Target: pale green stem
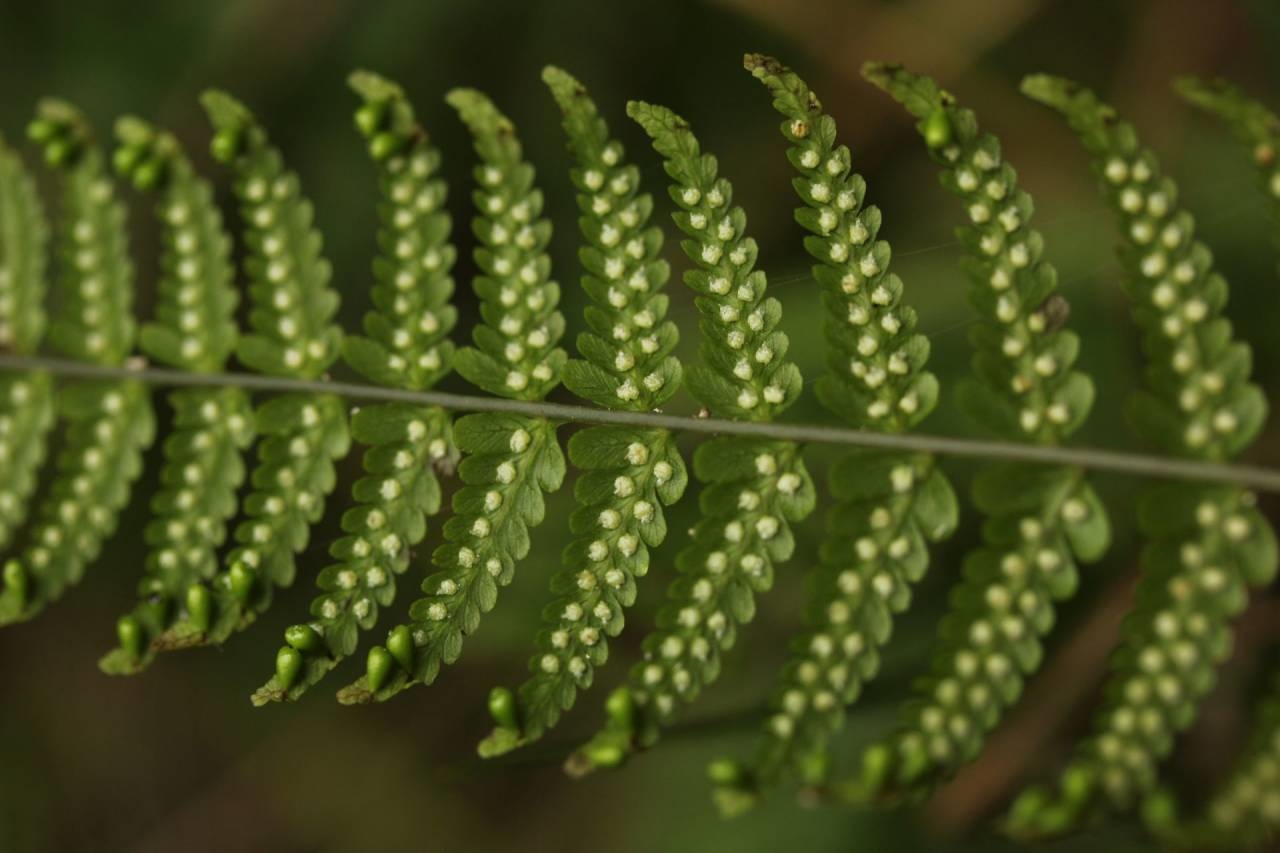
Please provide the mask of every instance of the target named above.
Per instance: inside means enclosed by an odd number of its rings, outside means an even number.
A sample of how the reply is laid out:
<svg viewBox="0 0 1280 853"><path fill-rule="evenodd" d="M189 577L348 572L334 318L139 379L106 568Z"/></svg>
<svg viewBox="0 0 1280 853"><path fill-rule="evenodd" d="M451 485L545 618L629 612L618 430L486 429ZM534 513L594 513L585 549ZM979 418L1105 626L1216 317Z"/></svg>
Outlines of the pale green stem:
<svg viewBox="0 0 1280 853"><path fill-rule="evenodd" d="M592 408L583 406L431 391L412 391L328 380L306 380L241 373L196 373L146 366L110 367L56 358L30 357L0 354L0 370L26 371L37 369L72 378L113 380L130 379L158 386L235 386L249 391L329 393L352 399L395 401L431 406L457 411L508 413L568 422L606 424L722 435L740 435L801 443L820 443L1068 466L1155 478L1227 483L1263 492L1280 492L1280 471L1260 466L1211 463L1093 448L1041 446L921 434L893 434L822 425L753 422Z"/></svg>

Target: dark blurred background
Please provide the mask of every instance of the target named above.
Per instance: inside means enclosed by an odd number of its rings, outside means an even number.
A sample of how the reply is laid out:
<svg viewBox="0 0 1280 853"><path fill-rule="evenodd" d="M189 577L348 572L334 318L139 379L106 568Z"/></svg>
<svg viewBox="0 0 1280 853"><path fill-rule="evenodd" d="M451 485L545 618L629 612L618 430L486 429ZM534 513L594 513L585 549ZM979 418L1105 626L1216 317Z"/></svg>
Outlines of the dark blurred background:
<svg viewBox="0 0 1280 853"><path fill-rule="evenodd" d="M743 51L772 52L804 74L836 118L883 221L945 390L967 369L969 312L953 234L960 207L942 191L907 117L856 73L864 59L900 60L936 75L997 134L1039 206L1037 220L1084 343L1081 366L1098 380L1098 404L1078 443L1137 448L1120 414L1140 364L1112 256L1113 226L1076 142L1056 117L1017 94L1021 74L1047 70L1097 87L1135 123L1180 185L1233 288L1228 314L1255 348L1257 379L1274 394L1280 371L1274 230L1246 159L1223 130L1173 98L1168 83L1176 73L1223 74L1280 107L1280 11L1273 2L1151 2L731 0L712 2L355 2L348 0L122 3L4 0L0 5L0 131L16 140L39 95L56 94L78 102L105 132L117 115L133 112L172 127L225 192L225 176L210 165L199 91L225 86L259 113L313 197L351 329L367 306L375 182L352 124L346 73L365 66L401 80L445 154L456 222L469 221L470 142L440 97L455 84L482 87L517 122L559 228L552 246L571 330L580 328L575 212L557 111L538 79L544 63L561 64L587 84L666 210L662 168L622 111L628 97L665 103L688 117L735 185L777 296L783 300L795 357L810 378L822 371L819 304L800 241L784 147L766 92L740 69ZM270 674L281 629L303 615L338 513L331 511L302 560L301 581L257 624L221 649L165 655L144 678L108 679L94 663L113 642L114 617L129 607L140 564L144 501L136 500L114 540L80 587L36 620L0 634L0 851L356 851L529 849L550 851L995 850L1009 848L985 827L1021 782L1053 772L1086 726L1137 568L1131 509L1141 483L1099 476L1120 534L1108 559L1085 571L1081 592L1063 611L1043 669L980 761L926 803L881 814L804 806L782 791L749 816L726 823L715 816L702 770L708 758L751 748L773 677L799 620L803 571L814 555L821 524L817 515L798 532L799 546L715 685L658 747L620 772L573 783L558 768L566 752L601 721L600 699L621 678L668 579L694 500L672 512L672 531L597 687L544 743L497 762L479 762L472 746L490 728L483 699L493 683L514 684L524 671L545 590L565 537L570 488L557 496L514 585L440 681L380 707L342 708L321 688L297 705L253 710L247 695ZM1189 798L1201 793L1228 766L1278 627L1276 601L1258 600L1244 616L1232 662L1167 771ZM848 767L863 743L884 732L933 645L933 627L978 520L966 507L963 531L940 550L912 611L900 621L882 673L852 714L837 760ZM148 202L130 194L142 312L148 312L157 245ZM1147 843L1134 825L1116 822L1052 849L1142 849ZM673 281L673 316L686 332L682 355L691 358L696 317L687 291ZM945 395L928 431L975 435ZM1280 465L1275 424L1248 453L1251 462ZM458 266L463 334L475 318L466 261ZM816 421L824 415L808 398L788 417ZM361 671L356 660L327 681L335 689ZM358 458L351 458L334 507L341 509ZM810 467L820 473L832 454L812 447ZM962 488L974 466L947 463ZM464 257L472 240L465 225L455 230ZM155 484L155 453L142 488Z"/></svg>

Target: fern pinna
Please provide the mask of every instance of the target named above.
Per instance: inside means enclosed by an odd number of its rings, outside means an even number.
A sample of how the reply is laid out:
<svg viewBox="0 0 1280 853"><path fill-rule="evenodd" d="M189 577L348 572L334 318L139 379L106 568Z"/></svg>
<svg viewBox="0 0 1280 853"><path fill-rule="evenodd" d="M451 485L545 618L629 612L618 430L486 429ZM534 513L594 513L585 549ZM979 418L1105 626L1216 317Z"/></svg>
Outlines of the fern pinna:
<svg viewBox="0 0 1280 853"><path fill-rule="evenodd" d="M578 508L569 524L579 537L563 553L563 569L552 580L553 599L544 610L545 626L530 664L531 676L515 691L495 687L489 705L497 727L480 746L481 755L496 755L541 737L574 702L578 690L591 686L594 669L608 659L607 638L622 631L625 610L636 598L636 579L649 571L649 549L660 545L667 533L662 507L676 502L683 492L688 477L673 436L667 431L602 425L575 433L568 442L569 461L583 473L574 487ZM584 314L590 330L577 337L580 358L565 364L564 384L578 396L609 409L644 411L659 407L679 389L682 375L680 363L671 353L679 338L674 324L665 319L669 300L660 291L669 276L668 265L657 257L662 247L662 231L648 225L653 205L651 197L639 192L639 171L625 161L623 147L612 138L588 93L576 79L551 66L542 75L563 115L564 128L576 165L572 175L581 212L580 227L587 244L580 254L586 273L581 284L592 302Z"/></svg>
<svg viewBox="0 0 1280 853"><path fill-rule="evenodd" d="M676 575L625 684L606 697L606 725L567 761L571 775L618 764L645 747L708 685L794 544L791 530L817 503L800 441L861 443L830 470L828 528L809 578L805 625L778 680L754 756L710 765L717 805L733 814L787 781L850 803L921 794L971 760L1039 662L1056 603L1077 588L1076 562L1099 558L1110 540L1107 514L1084 474L1086 467L1125 469L1113 455L1057 447L1083 423L1094 399L1040 235L1030 227L1031 203L992 135L932 81L896 66L869 64L865 76L907 107L968 222L959 232L974 309L972 376L957 385L958 405L1003 443L908 436L937 405L939 387L880 230L881 218L813 91L777 60L749 54L744 61L779 111L824 319L828 367L815 392L845 428L777 423L804 390L742 210L684 120L665 108L632 101L628 109L664 160L699 318L700 364L681 370L652 200L583 85L556 67L544 71L574 162L586 307L573 361L559 346L566 328L549 263L551 224L512 125L482 93L460 88L447 97L475 139L478 323L470 347L453 348L453 236L440 157L399 86L369 71L352 74L357 128L379 177L377 249L363 334L344 337L334 321L338 301L308 200L249 110L219 91L206 95L215 157L230 166L242 221L248 333L240 335L232 247L210 185L196 173L174 136L135 118L117 124L116 172L156 198L162 248L154 311L136 341L155 369L131 357L135 335L124 214L86 120L65 102L45 101L29 131L65 184L48 346L61 357L43 359L46 227L36 187L11 148L0 149L0 546L17 546L4 566L0 623L26 620L76 582L116 524L153 433L149 380L176 384L136 606L117 622L118 645L99 664L108 673L138 673L163 649L222 643L267 610L276 588L290 585L353 438L366 449L307 620L290 626L255 704L296 700L352 654L387 606L441 504L440 476L460 478L421 597L367 656L364 675L338 693L344 703L376 702L437 677L509 582L567 469L556 431L564 420L599 422L569 436L577 506L525 682L489 694L494 727L479 752L494 757L543 737L594 681L651 565L662 567L666 508L680 498L688 479L676 431L722 432L694 450L700 517L675 559ZM1122 261L1149 368L1132 419L1163 454L1126 469L1192 478L1152 489L1137 511L1146 540L1142 582L1096 723L1054 790L1033 788L1016 801L1002 828L1018 837L1053 835L1139 804L1147 827L1167 842L1218 846L1263 842L1280 824L1275 688L1262 697L1254 738L1218 792L1200 807L1157 785L1158 765L1196 713L1231 642L1231 617L1276 573L1276 541L1247 484L1278 488L1274 472L1222 466L1261 430L1266 400L1249 380L1250 354L1221 316L1227 289L1151 152L1089 92L1054 78L1030 77L1027 92L1063 112L1081 136L1123 225ZM860 772L833 767L829 749L929 563L929 545L956 528L959 503L933 452L957 450L999 458L974 483L984 543L966 558L933 664L891 735L865 751ZM1180 92L1223 117L1250 149L1273 197L1276 123L1269 112L1227 85L1181 82ZM686 384L710 421L660 412ZM56 414L65 426L49 483L36 482ZM453 369L489 397L447 395L433 387ZM372 385L332 382L338 359ZM245 450L258 439L257 462L241 500ZM548 401L560 382L589 407ZM233 358L257 377L226 371Z"/></svg>
<svg viewBox="0 0 1280 853"><path fill-rule="evenodd" d="M1280 829L1280 734L1280 677L1274 674L1259 702L1243 754L1227 777L1194 815L1179 816L1175 793L1165 788L1155 791L1143 801L1143 816L1155 835L1168 846L1195 849L1237 849L1241 847L1262 847L1273 840Z"/></svg>
<svg viewBox="0 0 1280 853"><path fill-rule="evenodd" d="M985 735L1020 694L1023 678L1038 667L1043 653L1040 638L1053 626L1053 602L1072 596L1078 583L1075 562L1100 559L1110 540L1106 512L1080 469L1007 463L987 467L974 482L973 499L988 519L983 526L984 545L965 557L963 579L953 592L931 670L904 711L905 722L894 735L866 750L855 796L885 796L936 783L979 754ZM942 168L942 185L962 200L970 224L958 229L971 286L968 297L983 320L973 328L973 374L958 390L958 404L973 420L1008 440L1056 444L1071 434L1085 419L1093 401L1093 383L1073 367L1079 347L1078 337L1062 327L1054 269L1043 257L1043 239L1029 224L1033 206L992 134L979 132L975 116L928 78L892 65L868 64L863 75L901 103L915 118L930 153Z"/></svg>
<svg viewBox="0 0 1280 853"><path fill-rule="evenodd" d="M202 587L192 596L193 585L208 581L218 572L218 551L237 508L237 491L245 475L241 455L253 439L253 419L248 395L235 387L182 389L169 395L174 427L164 442L165 460L160 492L151 500L153 518L144 534L150 548L144 564L145 576L138 587L139 604L117 624L119 646L102 659L99 666L107 673L133 673L141 670L155 657L151 642L174 623L189 606L199 610ZM119 146L113 159L118 172L140 189L161 194L157 208L164 244L155 321L141 327L140 348L156 361L189 371L211 373L223 371L239 337L234 315L238 302L230 244L209 183L196 175L174 137L128 117L117 124Z"/></svg>
<svg viewBox="0 0 1280 853"><path fill-rule="evenodd" d="M826 778L828 741L843 725L845 710L879 669L879 647L890 639L893 615L909 606L911 584L920 579L928 565L927 542L947 536L956 524L958 508L950 485L929 455L884 451L852 451L831 470L828 483L836 501L828 516L828 533L809 582L808 630L800 636L779 682L758 754L749 767L726 759L711 766L720 807L729 814L751 804L760 790L786 777L816 785ZM916 312L902 303L903 283L889 271L889 244L876 239L881 218L878 208L864 204L865 181L851 170L849 149L836 143L836 126L815 95L797 75L770 57L747 55L745 67L768 88L782 117L781 132L791 145L787 156L799 175L793 184L803 204L796 211L796 220L811 233L804 246L815 259L813 275L822 288L825 335L829 346L828 371L816 385L821 402L852 426L888 432L909 430L929 415L938 397L937 380L924 369L930 348L927 339L915 332Z"/></svg>
<svg viewBox="0 0 1280 853"><path fill-rule="evenodd" d="M66 424L66 436L58 453L54 478L39 504L18 557L5 562L0 600L0 625L30 618L78 582L114 529L142 467L141 455L154 438L154 423L148 390L140 381L84 381L59 392L56 413ZM66 101L43 101L28 134L43 147L46 161L61 174L64 190L58 256L59 305L49 324L50 343L63 355L106 366L122 366L132 349L136 330L132 314L134 270L127 249L125 210L115 196L102 153L84 116ZM34 347L42 322L30 300L39 298L41 265L24 267L23 252L38 251L42 241L38 210L27 199L27 214L36 220L7 226L4 256L14 258L12 286L23 288L13 305L26 311L16 342L25 350ZM44 375L30 374L10 380L8 400L24 408L21 427L36 457L42 452L39 435L49 423L42 396L48 390ZM22 186L9 160L10 184L17 182L15 203L22 204ZM16 491L27 491L21 461L15 469Z"/></svg>
<svg viewBox="0 0 1280 853"><path fill-rule="evenodd" d="M331 267L321 255L322 239L314 227L311 204L301 195L298 177L287 170L264 130L245 107L223 92L209 91L202 100L215 130L211 152L233 170L248 254L243 265L248 279L250 333L239 338L235 355L246 366L266 374L304 379L319 378L338 355L342 331L332 323L339 299L329 285ZM159 650L220 643L250 623L270 605L275 587L291 585L295 575L295 555L307 545L310 526L322 516L326 497L336 484L335 461L347 453L349 438L345 406L336 395L321 393L291 393L260 403L252 413L259 439L258 462L251 475L252 490L242 501L244 517L233 532L236 545L226 557L226 567L210 581L195 580L187 590L185 614L152 642Z"/></svg>
<svg viewBox="0 0 1280 853"><path fill-rule="evenodd" d="M1143 554L1143 576L1091 735L1079 745L1055 798L1033 788L1017 801L1009 820L1015 832L1033 834L1058 832L1091 817L1101 807L1128 808L1155 786L1158 762L1172 749L1174 735L1189 724L1215 680L1215 666L1230 652L1230 619L1245 607L1249 587L1267 586L1276 575L1276 538L1249 491L1217 486L1174 484L1151 489L1140 508L1140 526L1148 542ZM1213 270L1210 250L1195 238L1193 216L1178 206L1176 183L1162 174L1155 154L1141 146L1135 130L1088 90L1056 77L1032 76L1023 81L1024 93L1063 114L1091 157L1106 200L1121 219L1120 259L1147 363L1145 391L1133 398L1130 416L1143 436L1167 453L1214 460L1230 459L1246 447L1262 427L1267 405L1260 388L1248 382L1252 355L1247 345L1233 340L1230 323L1220 315L1227 299L1227 282Z"/></svg>
<svg viewBox="0 0 1280 853"><path fill-rule="evenodd" d="M423 596L410 607L411 621L391 629L385 646L374 646L367 655L366 675L338 693L344 703L383 701L415 683L430 684L443 666L458 659L464 637L475 630L483 614L495 606L499 588L512 582L516 563L530 552L529 531L544 519L543 495L559 488L566 470L552 420L504 414L475 414L460 418L453 426L454 439L465 457L457 470L465 485L453 497L454 516L444 525L445 542L432 555L438 571L422 583ZM472 89L457 89L446 98L473 135L480 164L474 171L478 187L472 196L481 215L472 222L478 241L474 259L482 272L474 281L484 323L473 328L474 346L457 350L453 365L469 382L495 395L518 400L540 400L559 383L566 355L557 345L564 331L557 284L550 279L550 259L546 252L552 224L542 216L543 196L534 186L534 170L524 159L513 125L484 95Z"/></svg>
<svg viewBox="0 0 1280 853"><path fill-rule="evenodd" d="M37 349L47 327L44 306L47 244L49 236L43 207L33 181L18 156L0 136L0 347L19 355L32 355ZM0 548L7 547L27 517L32 494L36 488L38 471L46 456L48 435L54 421L54 397L51 377L45 371L33 370L0 375L0 462L7 472L4 489L0 491Z"/></svg>
<svg viewBox="0 0 1280 853"><path fill-rule="evenodd" d="M701 518L675 562L681 576L670 586L655 629L643 640L644 658L606 704L608 719L601 731L569 759L568 769L575 774L620 763L634 751L656 743L662 726L674 717L678 702L688 702L719 675L720 655L733 646L738 628L754 616L754 594L771 588L775 564L789 558L795 546L788 524L802 520L814 507L813 485L795 443L725 436L701 444L694 456L694 475L706 485L700 497ZM803 385L798 368L786 358L788 339L777 327L782 305L766 294L766 274L754 268L757 252L755 241L745 235L746 215L732 203L732 187L719 176L715 157L703 153L687 123L667 108L631 101L627 113L648 133L673 182L669 193L676 204L675 222L687 236L681 247L695 266L683 278L698 295L701 363L687 369L689 391L712 412L767 423L795 401Z"/></svg>
<svg viewBox="0 0 1280 853"><path fill-rule="evenodd" d="M359 631L373 628L380 609L393 603L396 579L409 565L410 550L426 535L425 517L439 511L441 498L434 467L451 465L455 458L450 417L441 408L392 403L361 408L351 418L352 437L365 446L364 473L351 490L356 505L342 514L343 535L328 548L335 562L320 572L316 582L323 592L311 604L312 621L288 627L271 679L253 695L254 704L297 698L357 648ZM365 337L346 337L342 348L347 363L370 380L389 387L416 390L430 389L449 369L454 349L447 337L457 319L451 300L455 251L449 240L452 220L443 208L447 188L438 176L439 158L398 85L369 72L356 72L349 83L363 101L354 116L380 174L378 255L374 263L373 309L364 318Z"/></svg>
<svg viewBox="0 0 1280 853"><path fill-rule="evenodd" d="M1280 221L1280 117L1261 103L1253 99L1238 88L1223 80L1206 81L1191 77L1184 77L1175 81L1175 90L1187 101L1214 115L1226 124L1238 141L1247 147L1264 195L1268 202L1273 221ZM1280 235L1276 243L1280 246Z"/></svg>

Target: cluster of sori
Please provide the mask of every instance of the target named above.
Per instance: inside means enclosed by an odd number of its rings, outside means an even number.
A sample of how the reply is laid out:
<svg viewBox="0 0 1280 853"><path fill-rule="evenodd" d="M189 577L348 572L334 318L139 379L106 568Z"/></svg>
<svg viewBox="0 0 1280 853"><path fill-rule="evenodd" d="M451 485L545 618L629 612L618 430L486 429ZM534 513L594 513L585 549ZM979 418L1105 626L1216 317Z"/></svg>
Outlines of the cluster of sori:
<svg viewBox="0 0 1280 853"><path fill-rule="evenodd" d="M1201 813L1191 818L1179 818L1174 794L1168 790L1158 790L1149 795L1143 803L1144 818L1155 834L1171 846L1208 849L1238 849L1242 847L1264 847L1273 840L1280 825L1280 680L1274 678L1259 702L1252 731L1237 765L1204 805Z"/></svg>
<svg viewBox="0 0 1280 853"><path fill-rule="evenodd" d="M683 119L664 107L633 101L627 108L664 162L698 321L698 363L681 368L654 201L582 84L554 67L542 76L562 116L580 219L584 326L570 359L550 259L551 223L513 125L483 93L459 88L446 97L475 141L476 323L470 347L452 344L455 252L440 156L399 85L367 71L352 74L356 124L378 176L377 248L362 334L345 336L335 321L339 302L310 202L251 112L221 91L206 94L214 158L229 166L240 213L247 328L241 333L233 246L209 183L197 174L174 136L133 117L118 122L115 156L106 159L83 115L63 101L44 101L28 131L64 185L51 321L44 314L48 230L41 201L17 154L0 140L0 346L11 364L0 377L0 546L13 549L0 586L0 625L28 619L76 583L114 529L155 434L147 359L192 380L168 395L169 418L136 605L116 623L118 644L99 663L108 674L139 673L163 650L223 643L266 611L277 589L289 586L354 440L364 458L306 620L290 626L254 704L297 700L351 655L388 607L443 503L441 477L459 479L420 597L367 655L364 674L337 693L344 704L379 702L438 677L510 582L570 465L577 471L570 531L523 683L489 693L493 729L478 749L496 757L543 737L597 678L690 477L669 418L651 418L684 387L724 431L692 452L698 512L639 660L605 702L605 724L566 761L572 775L618 765L645 748L711 683L795 544L792 530L818 503L801 446L768 426L801 397L803 384L732 187ZM748 54L744 64L772 97L795 176L796 211L821 301L827 361L815 395L843 423L886 444L847 452L827 470L827 526L806 584L805 622L780 673L754 754L709 765L717 805L738 814L780 783L849 802L883 801L924 793L972 760L1040 664L1057 605L1079 586L1077 564L1100 559L1111 541L1107 512L1079 466L994 462L975 477L971 500L985 518L941 624L936 653L892 731L866 748L856 769L834 767L830 749L930 563L929 548L957 528L959 500L933 456L891 437L915 429L936 407L940 390L874 207L830 116L800 76L769 57ZM1174 792L1158 787L1159 765L1198 710L1231 646L1231 620L1276 573L1277 542L1252 493L1232 485L1176 483L1149 490L1136 513L1146 545L1138 591L1096 720L1055 788L1031 788L1015 801L1003 828L1020 838L1059 834L1112 811L1136 808L1163 839L1209 845L1256 842L1280 826L1280 746L1275 688L1264 697L1253 742L1204 811L1182 818ZM958 232L974 310L972 371L956 385L956 403L985 431L1010 444L1061 445L1085 422L1095 396L1039 233L1031 227L1032 202L991 134L930 79L892 65L868 64L864 76L906 107L966 217ZM1222 315L1228 290L1151 151L1089 91L1053 77L1028 77L1023 90L1064 114L1083 141L1122 227L1121 260L1149 368L1132 414L1141 435L1169 455L1228 462L1260 431L1267 404L1249 378L1251 357ZM1180 80L1179 92L1224 119L1250 151L1280 215L1280 120L1228 84ZM152 318L135 329L132 262L110 170L156 199L161 252ZM488 395L459 417L433 387L451 371ZM327 373L341 363L374 384L363 389L381 402L352 410ZM574 411L609 423L573 431L562 452L556 419ZM560 384L595 410L547 403ZM58 448L50 482L37 485L47 446ZM225 373L233 362L268 379ZM80 373L55 388L54 371ZM38 358L44 340L60 361Z"/></svg>
<svg viewBox="0 0 1280 853"><path fill-rule="evenodd" d="M335 464L349 449L348 417L340 398L330 394L297 391L258 403L251 416L258 439L258 462L250 476L251 491L240 502L241 519L231 534L235 543L211 578L192 576L179 606L170 610L163 630L149 645L156 650L221 643L269 608L275 588L293 583L296 555L307 546L310 526L322 517L326 499L336 484ZM235 356L245 366L268 375L302 379L319 378L339 354L341 331L333 322L339 299L328 283L331 275L309 201L302 195L297 176L286 169L280 155L249 110L224 93L215 91L205 94L203 104L216 131L211 148L216 159L230 166L244 230L245 272L249 282L249 332L235 341ZM192 264L189 274L213 277L202 286L212 290L223 286L217 266ZM234 410L226 412L224 428L236 434ZM221 306L235 299L229 296L207 296ZM188 298L201 299L198 288L188 288ZM179 284L175 300L182 303L184 285ZM179 280L184 269L180 260L176 274ZM188 463L182 475L197 470Z"/></svg>
<svg viewBox="0 0 1280 853"><path fill-rule="evenodd" d="M414 683L430 684L444 665L459 658L464 637L475 631L483 614L495 607L499 588L512 582L516 563L530 552L530 530L544 520L544 494L558 489L565 475L565 462L556 437L556 424L548 419L505 414L474 414L458 419L452 433L463 458L458 470L463 485L452 498L453 515L443 527L445 541L431 557L438 570L422 583L423 596L410 607L410 621L392 628L384 645L369 649L365 675L339 693L344 704L385 700ZM471 383L502 398L540 401L558 384L567 354L557 346L566 325L558 309L559 287L550 277L549 243L552 225L543 215L543 197L534 184L534 168L525 161L513 125L482 93L461 88L446 98L472 133L480 162L475 171L477 186L473 198L479 214L472 225L478 239L474 257L480 272L474 283L483 322L473 330L474 347L459 349L452 364Z"/></svg>
<svg viewBox="0 0 1280 853"><path fill-rule="evenodd" d="M33 180L27 174L18 158L0 136L0 348L22 356L35 353L45 330L44 292L48 235L43 209ZM53 422L53 393L49 376L41 371L0 373L0 463L5 466L4 490L0 490L0 548L7 547L26 518L27 508L36 487L38 470L45 460L47 436Z"/></svg>
<svg viewBox="0 0 1280 853"><path fill-rule="evenodd" d="M1091 733L1080 743L1055 795L1033 787L1017 800L1007 822L1018 835L1044 835L1068 830L1104 808L1128 809L1155 787L1159 763L1172 749L1175 735L1189 725L1214 682L1215 668L1230 653L1230 620L1245 607L1248 587L1266 586L1275 576L1276 544L1270 525L1254 507L1254 495L1238 488L1179 484L1150 490L1139 511L1146 544L1137 601L1114 657L1105 696ZM1024 81L1024 92L1063 114L1091 157L1107 202L1120 217L1122 241L1119 252L1135 323L1142 329L1147 388L1134 399L1133 418L1143 435L1169 453L1212 460L1228 460L1245 447L1260 430L1267 406L1260 389L1249 382L1251 350L1233 339L1230 324L1221 315L1229 288L1213 269L1210 251L1195 238L1192 215L1178 206L1176 184L1162 173L1154 154L1141 146L1135 131L1089 91L1062 79L1036 75Z"/></svg>
<svg viewBox="0 0 1280 853"><path fill-rule="evenodd" d="M569 758L569 772L584 773L596 767L617 765L636 749L652 746L681 703L690 702L719 675L722 653L733 647L739 627L753 618L756 594L772 586L775 565L789 558L795 546L789 526L809 515L815 502L813 486L796 443L727 435L700 444L693 458L695 478L706 484L699 498L700 514L690 541L675 558L680 576L670 585L655 628L642 642L644 657L607 701L607 720L600 732ZM766 275L755 267L757 244L745 234L746 214L732 203L732 185L719 175L715 156L703 153L687 122L664 107L631 101L627 112L650 137L670 176L675 224L689 237L681 245L693 265L684 280L695 293L700 319L700 364L687 369L687 384L695 398L710 410L758 423L771 420L797 399L803 384L797 367L786 359L788 339L778 328L782 306L766 293Z"/></svg>
<svg viewBox="0 0 1280 853"><path fill-rule="evenodd" d="M407 571L411 550L426 534L425 517L440 510L441 494L435 471L456 463L451 420L442 408L389 403L360 408L351 418L351 436L364 447L363 476L352 487L353 506L341 515L342 536L328 547L334 562L319 573L316 583L322 591L310 608L313 621L290 626L276 658L274 676L253 695L254 704L297 698L358 648L358 632L374 627L380 607L390 606L395 596L395 577ZM347 336L343 342L344 359L363 376L386 387L415 391L427 390L449 371L454 350L448 336L456 321L451 271L456 254L449 242L451 220L444 206L447 187L438 173L440 158L398 86L369 72L356 72L349 82L362 100L355 119L379 173L379 252L373 266L372 309L364 317L365 336Z"/></svg>
<svg viewBox="0 0 1280 853"><path fill-rule="evenodd" d="M575 433L567 444L570 462L583 473L574 487L578 508L569 522L576 537L564 552L563 569L551 579L552 600L545 609L545 630L539 633L528 679L515 690L496 687L489 698L496 729L481 745L481 754L496 755L542 736L574 702L578 691L592 685L594 670L608 659L607 639L622 631L625 609L636 601L636 580L648 572L650 551L665 539L667 530L662 508L680 499L688 479L674 436L665 430L602 425ZM660 256L662 231L650 223L653 199L639 190L639 170L625 160L622 145L612 138L592 99L579 82L560 69L550 67L542 75L563 115L563 124L575 165L571 175L582 216L584 290L591 302L585 313L589 329L577 339L581 357L565 364L564 384L580 397L610 409L641 412L659 407L680 388L681 365L672 353L679 335L666 316L669 300L661 291L670 271Z"/></svg>
<svg viewBox="0 0 1280 853"><path fill-rule="evenodd" d="M149 547L137 606L117 623L119 647L101 660L102 670L114 673L137 672L154 658L153 641L188 603L198 611L208 609L206 583L218 572L218 549L226 536L226 525L237 509L237 491L244 478L242 454L254 438L254 421L248 395L234 387L177 389L168 398L174 416L166 442L160 491L151 499L153 518L144 534ZM174 137L128 117L117 123L118 147L113 161L118 173L140 190L160 193L157 211L163 245L154 321L143 326L138 340L144 353L157 362L195 372L220 372L234 351L239 333L233 316L238 303L229 240L208 182L196 175Z"/></svg>
<svg viewBox="0 0 1280 853"><path fill-rule="evenodd" d="M974 482L973 502L986 516L983 545L965 557L963 580L952 594L929 675L920 682L896 732L865 750L859 777L847 786L859 798L892 797L941 781L980 753L985 737L1020 694L1024 679L1037 669L1043 655L1041 639L1054 623L1054 602L1072 596L1078 584L1076 561L1097 560L1107 548L1110 528L1102 504L1078 468L1002 463L983 470ZM961 199L969 222L959 229L964 267L972 282L970 300L981 317L970 336L975 350L972 374L959 389L958 402L971 418L1007 439L1056 445L1084 421L1093 400L1092 382L1073 368L1080 340L1067 329L1054 269L1043 257L1043 240L1029 225L1033 205L993 136L979 131L975 116L929 79L895 66L871 64L863 74L914 114L931 155L941 165L943 186Z"/></svg>
<svg viewBox="0 0 1280 853"><path fill-rule="evenodd" d="M808 630L795 640L793 653L780 678L756 758L748 765L725 758L710 767L720 808L729 814L751 805L765 788L785 778L816 786L826 780L829 739L843 726L846 711L879 668L879 649L890 637L893 616L909 606L911 585L922 577L930 559L926 542L946 537L956 526L958 506L950 485L929 455L884 451L853 451L829 471L828 487L834 499L818 561L809 578ZM749 55L745 66L765 85L783 119L780 130L791 146L787 156L799 175L793 184L801 201L795 218L809 232L804 245L815 260L812 273L822 288L825 336L829 347L828 370L817 385L821 402L852 426L892 433L913 428L934 408L938 393L936 378L925 370L929 341L915 331L916 313L902 302L902 280L889 272L890 246L876 237L882 221L879 210L864 203L865 181L852 170L849 148L836 143L836 125L798 75L768 57Z"/></svg>
<svg viewBox="0 0 1280 853"><path fill-rule="evenodd" d="M142 468L142 454L154 438L154 422L148 389L134 381L84 381L53 393L48 375L34 371L6 377L3 422L6 538L11 540L28 511L35 511L16 556L4 564L0 606L0 625L29 619L77 583L116 526ZM62 355L102 366L120 366L128 358L137 332L132 312L134 270L127 250L124 209L115 194L102 153L85 118L68 103L43 101L29 134L42 146L46 162L61 175L64 191L62 224L57 243L58 276L62 286L48 329L49 343ZM1 259L6 343L19 353L34 353L44 332L43 283L46 225L30 184L13 154L5 152L0 174L4 179ZM50 486L31 503L36 473L55 414L67 424Z"/></svg>

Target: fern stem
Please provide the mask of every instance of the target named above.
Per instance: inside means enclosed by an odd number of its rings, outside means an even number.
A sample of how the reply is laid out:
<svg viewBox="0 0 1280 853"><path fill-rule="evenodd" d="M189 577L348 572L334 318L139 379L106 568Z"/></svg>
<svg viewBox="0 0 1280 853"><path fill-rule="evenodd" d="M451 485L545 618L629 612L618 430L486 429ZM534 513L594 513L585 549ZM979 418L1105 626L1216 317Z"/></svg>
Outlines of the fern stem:
<svg viewBox="0 0 1280 853"><path fill-rule="evenodd" d="M570 423L613 424L707 434L740 435L779 440L934 453L947 456L1065 465L1148 478L1232 484L1262 492L1280 493L1280 472L1265 466L1210 463L1085 447L1058 447L1025 445L993 440L962 438L920 433L892 434L813 424L761 423L665 414L618 411L539 401L524 401L437 391L412 391L347 382L296 379L237 373L197 374L157 367L109 367L50 357L29 357L0 354L0 371L44 370L56 376L93 379L131 379L151 385L171 387L226 386L266 392L320 392L358 400L403 402L468 412L493 412L546 418Z"/></svg>

